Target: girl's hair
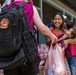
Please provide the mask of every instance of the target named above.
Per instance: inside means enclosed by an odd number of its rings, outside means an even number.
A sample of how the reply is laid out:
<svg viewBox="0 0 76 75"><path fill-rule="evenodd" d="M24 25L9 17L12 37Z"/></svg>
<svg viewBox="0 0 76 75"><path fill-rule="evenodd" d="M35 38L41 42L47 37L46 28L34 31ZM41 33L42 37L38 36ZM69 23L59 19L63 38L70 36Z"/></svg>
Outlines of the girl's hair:
<svg viewBox="0 0 76 75"><path fill-rule="evenodd" d="M76 38L76 28L72 28L73 30L71 34L72 34L72 37L70 38Z"/></svg>
<svg viewBox="0 0 76 75"><path fill-rule="evenodd" d="M63 15L59 12L57 13L56 13L53 15L52 20L53 20L56 15L62 16L61 17L63 21L63 22L60 27L60 29L62 29L64 21ZM53 26L55 29L54 23Z"/></svg>
<svg viewBox="0 0 76 75"><path fill-rule="evenodd" d="M73 28L74 26L74 22L70 20L69 19L66 23L66 24L67 29Z"/></svg>

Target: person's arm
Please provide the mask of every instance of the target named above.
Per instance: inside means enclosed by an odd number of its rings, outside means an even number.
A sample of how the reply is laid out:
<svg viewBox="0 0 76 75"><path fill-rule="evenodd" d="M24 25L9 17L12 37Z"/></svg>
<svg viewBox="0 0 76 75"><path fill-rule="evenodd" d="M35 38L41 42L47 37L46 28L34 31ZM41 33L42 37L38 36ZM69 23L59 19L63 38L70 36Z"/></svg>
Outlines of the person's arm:
<svg viewBox="0 0 76 75"><path fill-rule="evenodd" d="M57 40L59 41L67 39L65 38L70 38L71 36L71 32L68 30L64 29L65 33L62 37Z"/></svg>
<svg viewBox="0 0 76 75"><path fill-rule="evenodd" d="M50 38L52 42L53 43L58 40L57 39L57 38L50 30L46 25L44 25L39 16L37 9L36 10L35 6L33 6L34 14L33 18L34 22L34 23L37 27L40 32L49 37L50 37Z"/></svg>
<svg viewBox="0 0 76 75"><path fill-rule="evenodd" d="M76 44L76 39L66 39L68 40L64 40L65 48L69 47L68 46L68 44Z"/></svg>
<svg viewBox="0 0 76 75"><path fill-rule="evenodd" d="M60 38L59 37L58 41L64 40L69 37L66 35L68 34L65 34Z"/></svg>
<svg viewBox="0 0 76 75"><path fill-rule="evenodd" d="M76 38L74 39L70 39L72 38L68 39L67 40L69 44L76 44Z"/></svg>
<svg viewBox="0 0 76 75"><path fill-rule="evenodd" d="M47 35L46 37L47 41L46 39L47 42L51 42L51 40ZM52 28L52 27L49 28L51 32Z"/></svg>

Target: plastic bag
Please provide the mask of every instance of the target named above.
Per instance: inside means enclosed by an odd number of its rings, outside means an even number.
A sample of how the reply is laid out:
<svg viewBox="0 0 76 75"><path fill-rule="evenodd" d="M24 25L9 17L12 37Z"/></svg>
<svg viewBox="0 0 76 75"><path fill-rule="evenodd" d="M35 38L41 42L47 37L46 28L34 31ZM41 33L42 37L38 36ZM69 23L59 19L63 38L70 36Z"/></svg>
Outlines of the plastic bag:
<svg viewBox="0 0 76 75"><path fill-rule="evenodd" d="M48 57L47 57L44 70L45 72L44 71L45 74L46 75L54 75L53 72L54 74L53 69L52 67L56 64L54 64L54 60L52 55L53 49L52 45L51 44L50 49L48 53Z"/></svg>
<svg viewBox="0 0 76 75"><path fill-rule="evenodd" d="M38 47L38 51L40 55L40 57L42 60L46 60L49 48L46 44L39 44Z"/></svg>
<svg viewBox="0 0 76 75"><path fill-rule="evenodd" d="M71 73L69 65L67 60L65 56L64 61L66 69L67 75L71 75Z"/></svg>
<svg viewBox="0 0 76 75"><path fill-rule="evenodd" d="M54 47L53 54L54 59L55 63L55 67L54 71L59 75L67 75L67 74L64 61L64 56L62 51L63 51L61 47L61 45L60 47L57 43Z"/></svg>
<svg viewBox="0 0 76 75"><path fill-rule="evenodd" d="M64 62L64 56L62 50L62 48L57 44L53 47L51 44L50 49L48 53L48 57L45 64L45 75L67 75L67 74Z"/></svg>

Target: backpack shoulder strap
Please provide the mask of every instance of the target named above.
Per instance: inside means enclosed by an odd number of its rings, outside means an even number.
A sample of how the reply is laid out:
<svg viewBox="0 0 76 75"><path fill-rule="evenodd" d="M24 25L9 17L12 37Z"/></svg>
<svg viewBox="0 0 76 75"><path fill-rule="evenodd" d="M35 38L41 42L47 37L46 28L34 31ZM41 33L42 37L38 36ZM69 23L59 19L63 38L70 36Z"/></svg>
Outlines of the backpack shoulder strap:
<svg viewBox="0 0 76 75"><path fill-rule="evenodd" d="M25 2L23 2L18 6L22 7L27 3Z"/></svg>
<svg viewBox="0 0 76 75"><path fill-rule="evenodd" d="M23 7L24 7L24 5L29 3L31 2L24 2L24 1L18 6Z"/></svg>

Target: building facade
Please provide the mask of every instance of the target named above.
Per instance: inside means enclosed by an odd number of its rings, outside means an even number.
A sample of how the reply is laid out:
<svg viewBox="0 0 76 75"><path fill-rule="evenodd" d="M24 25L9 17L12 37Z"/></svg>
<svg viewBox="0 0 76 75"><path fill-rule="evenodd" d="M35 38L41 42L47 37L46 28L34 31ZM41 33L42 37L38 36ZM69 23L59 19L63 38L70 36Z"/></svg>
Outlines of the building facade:
<svg viewBox="0 0 76 75"><path fill-rule="evenodd" d="M66 15L69 20L73 20L76 23L76 10L75 7L76 5L74 4L75 6L73 6L72 2L69 2L69 0L33 0L33 3L36 6L37 10L38 10L39 14L43 22L44 22L45 26L47 24L50 23L51 20L51 18L54 13L56 13L56 12L61 12L63 15ZM46 37L38 31L37 31L37 38L39 43L46 43ZM72 1L73 1L73 0ZM75 0L74 0L75 1ZM64 2L65 1L65 2ZM74 2L73 2L74 3Z"/></svg>

